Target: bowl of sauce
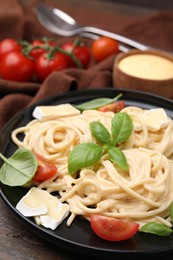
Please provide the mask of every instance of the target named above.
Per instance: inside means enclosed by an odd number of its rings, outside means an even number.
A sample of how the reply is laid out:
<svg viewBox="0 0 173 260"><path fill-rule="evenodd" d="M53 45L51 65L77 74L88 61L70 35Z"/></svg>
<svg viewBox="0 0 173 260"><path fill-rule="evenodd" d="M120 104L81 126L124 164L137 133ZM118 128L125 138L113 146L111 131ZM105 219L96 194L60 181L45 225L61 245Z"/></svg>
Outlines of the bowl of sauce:
<svg viewBox="0 0 173 260"><path fill-rule="evenodd" d="M170 98L173 98L173 56L161 51L149 50L145 51L137 50L132 50L127 53L122 53L117 56L114 62L113 69L113 78L114 86L118 88L124 88L140 90L153 93Z"/></svg>

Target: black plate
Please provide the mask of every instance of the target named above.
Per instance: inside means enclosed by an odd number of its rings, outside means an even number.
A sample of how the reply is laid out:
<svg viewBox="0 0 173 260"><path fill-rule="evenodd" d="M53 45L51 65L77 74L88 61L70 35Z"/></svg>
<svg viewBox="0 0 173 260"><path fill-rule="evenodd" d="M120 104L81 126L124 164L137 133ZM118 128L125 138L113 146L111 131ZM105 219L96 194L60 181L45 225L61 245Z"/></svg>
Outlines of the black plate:
<svg viewBox="0 0 173 260"><path fill-rule="evenodd" d="M162 237L141 233L138 232L133 238L122 242L109 242L101 239L93 233L88 222L84 219L79 217L75 219L70 228L68 228L65 221L54 231L36 225L32 219L23 217L15 208L16 204L26 192L26 189L19 187L9 187L1 184L1 195L4 201L14 214L23 224L40 237L56 245L69 250L82 253L89 255L110 258L115 258L115 257L128 259L147 255L147 257L151 256L155 257L167 252L173 251L173 235L166 237ZM148 109L158 107L163 107L169 116L173 118L173 101L153 94L148 94L144 92L124 90L108 88L108 89L87 90L81 91L76 91L54 97L38 103L24 110L11 119L7 125L3 129L0 134L0 152L7 157L11 156L16 149L16 147L11 140L11 132L18 127L22 126L32 120L32 112L36 105L51 105L65 103L75 104L101 97L107 97L112 98L121 92L123 93L122 100L125 100L126 104Z"/></svg>

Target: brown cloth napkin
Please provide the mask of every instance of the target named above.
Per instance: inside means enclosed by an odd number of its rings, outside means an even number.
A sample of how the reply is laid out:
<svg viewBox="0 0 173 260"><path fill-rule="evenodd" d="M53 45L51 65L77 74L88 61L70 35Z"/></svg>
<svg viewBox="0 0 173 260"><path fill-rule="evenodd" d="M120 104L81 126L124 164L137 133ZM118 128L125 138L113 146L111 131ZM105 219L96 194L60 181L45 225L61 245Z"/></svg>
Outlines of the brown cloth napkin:
<svg viewBox="0 0 173 260"><path fill-rule="evenodd" d="M19 83L0 79L0 129L18 112L33 103L46 98L66 92L75 90L99 88L113 87L112 76L112 68L115 56L113 55L102 62L97 64L92 61L88 69L86 70L72 68L59 72L53 72L43 83L35 82L31 82ZM98 4L97 13L88 5L84 9L82 5L70 5L65 1L44 1L47 3L59 8L73 16L81 24L94 26L129 37L146 44L169 51L173 51L173 11L157 11L143 16L135 15L128 15L101 9ZM2 0L0 11L0 40L4 38L11 37L18 39L24 39L31 41L32 39L45 36L50 37L55 36L50 33L39 24L32 9L32 7L40 1L25 1L28 3L24 5L24 1L14 0ZM66 42L71 39L56 35L58 43ZM86 40L89 45L92 40Z"/></svg>

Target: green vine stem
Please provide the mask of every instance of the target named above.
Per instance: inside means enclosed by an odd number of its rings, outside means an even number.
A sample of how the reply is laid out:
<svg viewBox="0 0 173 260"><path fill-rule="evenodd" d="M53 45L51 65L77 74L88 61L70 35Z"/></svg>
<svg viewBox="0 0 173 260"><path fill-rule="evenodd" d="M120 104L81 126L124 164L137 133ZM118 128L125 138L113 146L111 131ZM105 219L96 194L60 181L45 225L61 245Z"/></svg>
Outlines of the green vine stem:
<svg viewBox="0 0 173 260"><path fill-rule="evenodd" d="M58 52L66 55L70 57L75 64L77 68L83 69L83 67L81 63L78 59L74 54L73 51L76 45L77 46L79 42L78 38L75 42L74 40L74 48L70 51L63 50L63 49L57 46L53 46L49 45L48 41L46 42L45 40L45 45L43 46L37 45L39 46L31 46L33 45L26 41L20 41L20 43L22 47L22 51L25 56L32 59L32 57L30 55L31 51L37 49L42 49L46 51L48 60L51 60L54 56L56 52Z"/></svg>

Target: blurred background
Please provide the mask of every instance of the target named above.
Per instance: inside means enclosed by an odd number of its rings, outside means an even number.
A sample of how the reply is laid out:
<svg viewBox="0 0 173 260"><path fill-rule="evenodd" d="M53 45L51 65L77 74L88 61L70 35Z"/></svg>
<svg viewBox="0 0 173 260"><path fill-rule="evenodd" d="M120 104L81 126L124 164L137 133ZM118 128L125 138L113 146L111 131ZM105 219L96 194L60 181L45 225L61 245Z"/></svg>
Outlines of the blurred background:
<svg viewBox="0 0 173 260"><path fill-rule="evenodd" d="M135 5L140 6L160 9L164 10L165 9L171 9L169 8L173 9L173 1L171 0L109 0L107 1L118 3L131 5ZM100 0L103 1L105 0Z"/></svg>

